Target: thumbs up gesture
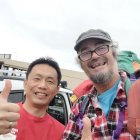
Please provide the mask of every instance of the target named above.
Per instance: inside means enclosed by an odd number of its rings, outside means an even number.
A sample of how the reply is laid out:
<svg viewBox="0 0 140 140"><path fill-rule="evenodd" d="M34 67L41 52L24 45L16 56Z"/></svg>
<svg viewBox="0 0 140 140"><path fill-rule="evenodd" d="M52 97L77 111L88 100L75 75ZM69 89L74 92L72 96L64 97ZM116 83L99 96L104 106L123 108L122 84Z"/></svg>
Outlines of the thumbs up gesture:
<svg viewBox="0 0 140 140"><path fill-rule="evenodd" d="M91 126L91 123L89 118L88 117L84 117L86 118L83 118L83 127L82 136L81 140L92 140Z"/></svg>
<svg viewBox="0 0 140 140"><path fill-rule="evenodd" d="M18 120L20 116L18 112L19 112L19 106L17 104L13 103L9 103L7 102L8 98L11 88L12 87L11 82L10 80L6 80L4 89L3 90L0 94L0 134L5 134L10 132L12 128L16 127L17 123L17 119Z"/></svg>

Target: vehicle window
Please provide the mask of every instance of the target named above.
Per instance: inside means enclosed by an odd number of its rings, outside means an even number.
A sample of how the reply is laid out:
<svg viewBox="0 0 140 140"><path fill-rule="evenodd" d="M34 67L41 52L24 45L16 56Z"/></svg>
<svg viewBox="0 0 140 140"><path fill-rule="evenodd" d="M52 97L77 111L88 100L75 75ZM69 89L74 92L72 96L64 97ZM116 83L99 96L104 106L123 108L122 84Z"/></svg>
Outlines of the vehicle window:
<svg viewBox="0 0 140 140"><path fill-rule="evenodd" d="M25 101L24 100L24 91L22 90L13 90L15 91L11 91L10 95L9 93L8 101L11 102L16 103Z"/></svg>
<svg viewBox="0 0 140 140"><path fill-rule="evenodd" d="M60 122L65 125L67 124L67 119L66 104L64 98L61 94L57 94L53 100L50 104L48 109L48 113Z"/></svg>
<svg viewBox="0 0 140 140"><path fill-rule="evenodd" d="M22 90L17 91L19 90L15 91L17 90L13 91L11 91L8 97L8 102L15 103L24 102L24 97L25 99L24 95L24 91ZM0 91L0 93L1 93L1 92Z"/></svg>

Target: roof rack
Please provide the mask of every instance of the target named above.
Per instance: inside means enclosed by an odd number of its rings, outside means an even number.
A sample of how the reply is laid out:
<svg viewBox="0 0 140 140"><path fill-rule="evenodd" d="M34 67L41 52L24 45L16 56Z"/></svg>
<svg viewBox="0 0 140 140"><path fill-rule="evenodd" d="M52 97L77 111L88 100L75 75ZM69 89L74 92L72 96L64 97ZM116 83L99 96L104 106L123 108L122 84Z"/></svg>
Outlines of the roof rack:
<svg viewBox="0 0 140 140"><path fill-rule="evenodd" d="M5 79L18 80L22 80L22 81L26 79L22 77L10 76L0 76L0 81L3 81Z"/></svg>
<svg viewBox="0 0 140 140"><path fill-rule="evenodd" d="M11 70L6 70L0 69L0 80L7 79L21 80L24 80L26 76L26 72L24 71L17 70L19 71Z"/></svg>

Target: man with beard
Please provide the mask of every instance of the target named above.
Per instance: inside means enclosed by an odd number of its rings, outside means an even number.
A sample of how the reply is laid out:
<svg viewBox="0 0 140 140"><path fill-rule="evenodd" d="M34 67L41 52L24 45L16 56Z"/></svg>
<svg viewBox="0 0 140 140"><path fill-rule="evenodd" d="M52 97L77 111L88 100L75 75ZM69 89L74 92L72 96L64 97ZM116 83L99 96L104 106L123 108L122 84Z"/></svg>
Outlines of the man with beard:
<svg viewBox="0 0 140 140"><path fill-rule="evenodd" d="M76 42L75 49L78 55L79 62L81 67L93 83L93 89L89 91L90 92L85 95L78 99L78 100L73 107L72 110L69 121L65 129L63 136L63 140L77 140L81 139L84 134L84 140L113 140L117 139L122 140L130 139L133 140L134 138L129 132L127 127L128 115L127 102L127 98L125 89L125 85L127 80L127 76L125 72L119 72L116 58L117 56L117 49L118 47L113 41L108 33L102 30L98 29L90 29L80 35ZM85 131L85 124L87 123L89 127L90 125L90 130L88 127ZM83 118L87 121L84 120L84 126L83 123Z"/></svg>

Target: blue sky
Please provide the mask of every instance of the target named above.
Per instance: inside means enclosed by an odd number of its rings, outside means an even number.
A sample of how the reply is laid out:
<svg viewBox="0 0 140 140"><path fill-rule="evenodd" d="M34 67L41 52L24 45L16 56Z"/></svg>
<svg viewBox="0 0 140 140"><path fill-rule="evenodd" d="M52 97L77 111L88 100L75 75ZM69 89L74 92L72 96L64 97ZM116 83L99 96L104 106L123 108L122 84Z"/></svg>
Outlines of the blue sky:
<svg viewBox="0 0 140 140"><path fill-rule="evenodd" d="M79 71L81 70L75 60L76 56L76 53L73 49L73 47L77 38L82 32L92 28L98 28L102 29L106 31L112 36L113 40L118 42L121 50L130 50L136 52L139 57L140 55L139 43L140 37L140 15L139 17L140 9L140 0L23 0L0 0L0 47L1 53L8 53L12 54L12 59L28 62L30 62L35 59L42 56L51 56L59 62L61 68L69 69Z"/></svg>

